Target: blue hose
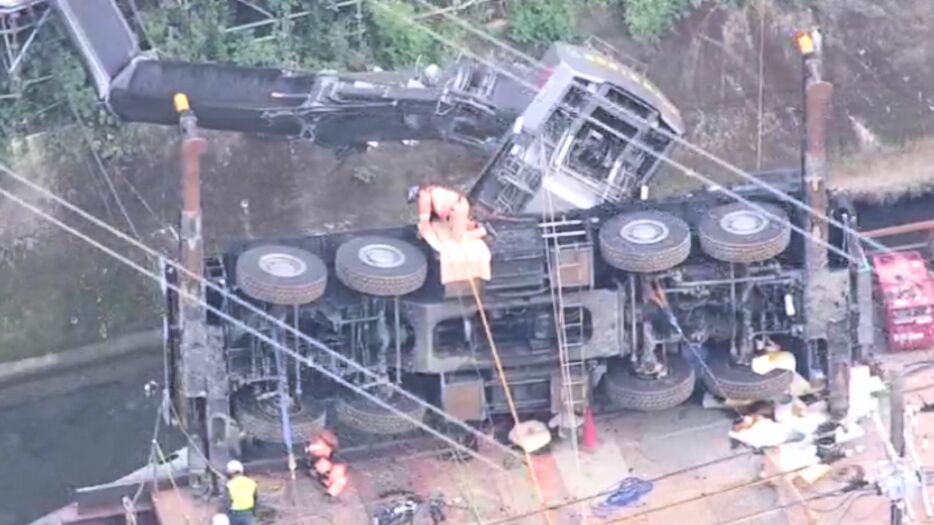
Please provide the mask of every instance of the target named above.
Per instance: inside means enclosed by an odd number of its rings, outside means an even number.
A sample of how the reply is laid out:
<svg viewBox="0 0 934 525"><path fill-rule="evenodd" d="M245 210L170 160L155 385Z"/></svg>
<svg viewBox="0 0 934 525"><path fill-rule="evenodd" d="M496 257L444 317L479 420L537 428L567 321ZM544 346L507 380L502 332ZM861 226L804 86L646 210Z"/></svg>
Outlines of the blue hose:
<svg viewBox="0 0 934 525"><path fill-rule="evenodd" d="M604 499L592 507L594 514L600 518L607 518L622 510L636 505L648 494L653 490L654 486L653 482L634 477L629 477L620 482L617 488Z"/></svg>
<svg viewBox="0 0 934 525"><path fill-rule="evenodd" d="M291 455L293 446L292 439L292 432L288 408L287 373L283 361L280 348L274 351L276 364L279 377L278 382L278 391L280 416L283 438L287 452Z"/></svg>

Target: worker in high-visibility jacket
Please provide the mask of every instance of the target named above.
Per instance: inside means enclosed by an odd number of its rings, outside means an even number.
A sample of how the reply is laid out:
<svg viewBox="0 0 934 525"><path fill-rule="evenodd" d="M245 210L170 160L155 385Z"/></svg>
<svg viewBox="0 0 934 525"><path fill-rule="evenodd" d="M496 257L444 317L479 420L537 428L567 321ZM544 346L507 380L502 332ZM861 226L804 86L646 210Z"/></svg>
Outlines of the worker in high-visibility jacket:
<svg viewBox="0 0 934 525"><path fill-rule="evenodd" d="M347 465L336 461L334 456L337 452L339 445L338 437L329 430L325 429L308 443L306 448L311 464L311 474L324 488L327 494L332 497L338 497L348 483L347 470Z"/></svg>
<svg viewBox="0 0 934 525"><path fill-rule="evenodd" d="M457 241L467 238L482 239L487 233L483 226L473 221L470 216L471 208L470 204L464 195L456 191L446 187L435 185L411 186L407 193L407 199L409 203L418 202L418 229L421 236L426 239L424 232L431 228L431 221L434 216L448 223L453 240Z"/></svg>
<svg viewBox="0 0 934 525"><path fill-rule="evenodd" d="M231 525L255 525L255 519L258 491L257 483L244 474L244 468L241 462L236 460L231 460L227 465L228 480L226 484L227 494L227 513Z"/></svg>

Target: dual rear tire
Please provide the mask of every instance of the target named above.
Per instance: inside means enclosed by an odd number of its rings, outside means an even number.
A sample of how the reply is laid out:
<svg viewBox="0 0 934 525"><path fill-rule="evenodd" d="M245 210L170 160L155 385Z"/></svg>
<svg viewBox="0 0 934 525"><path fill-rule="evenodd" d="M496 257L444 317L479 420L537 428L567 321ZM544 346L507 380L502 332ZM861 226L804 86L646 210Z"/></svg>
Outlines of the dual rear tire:
<svg viewBox="0 0 934 525"><path fill-rule="evenodd" d="M244 251L236 261L236 282L242 292L251 298L268 304L294 306L314 302L324 295L328 279L327 267L320 257L309 251L292 246L276 245L262 245ZM336 275L339 281L352 290L372 296L402 296L422 288L427 275L427 259L420 249L405 241L389 237L366 236L350 239L338 248L334 263Z"/></svg>

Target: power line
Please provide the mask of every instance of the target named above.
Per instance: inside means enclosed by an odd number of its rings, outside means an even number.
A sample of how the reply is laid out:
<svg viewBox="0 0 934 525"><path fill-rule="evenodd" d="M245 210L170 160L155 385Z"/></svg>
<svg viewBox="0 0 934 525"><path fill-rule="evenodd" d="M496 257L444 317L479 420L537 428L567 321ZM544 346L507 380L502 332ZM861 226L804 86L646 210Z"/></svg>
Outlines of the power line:
<svg viewBox="0 0 934 525"><path fill-rule="evenodd" d="M69 90L59 81L59 85L64 93L71 113L75 119L82 134L83 139L86 142L98 169L128 226L134 237L139 238L139 233L124 204L103 162L95 148L93 139L78 110Z"/></svg>
<svg viewBox="0 0 934 525"><path fill-rule="evenodd" d="M262 333L203 300L199 304L226 321L242 329L274 347L281 349L292 358L316 370L392 412L406 419L446 442L497 469L502 468L483 456L454 441L421 422L397 410L375 396L286 347ZM161 276L144 268L132 260L82 233L34 205L27 203L20 197L5 189L0 188L0 194L116 259L185 298L194 298L177 286L169 283L164 283ZM139 241L135 240L66 200L61 198L41 186L21 177L0 162L0 171L51 198L84 218L124 240L142 249L151 255L160 257L177 269L185 271L179 263L165 257ZM537 515L548 510L597 498L613 491L600 493L583 499L545 508L530 515ZM206 279L199 278L200 282L220 292L233 301L242 301L228 291L218 287ZM471 433L488 439L486 435L467 427ZM511 454L516 453L494 441L497 446L501 447ZM190 444L194 444L194 438L186 433L186 437ZM195 445L195 452L204 457L203 453ZM451 418L452 422L465 426L462 422ZM662 479L678 473L676 472L656 479ZM260 311L264 315L274 321L275 319ZM700 465L694 468L700 468L706 465Z"/></svg>
<svg viewBox="0 0 934 525"><path fill-rule="evenodd" d="M562 105L561 107L633 145L642 151L678 168L687 175L701 180L777 222L785 224L808 239L815 241L860 267L863 272L869 269L868 261L864 257L860 260L832 245L828 242L793 224L789 218L782 219L761 206L674 160L668 155L659 154L637 139L629 137L590 116L585 116L578 110ZM699 147L694 145L677 135L658 127L662 135L681 144L726 167L738 175L813 216L834 225L876 248L886 252L891 251L880 243L863 235L849 226L832 218L753 176ZM483 59L464 46L436 32L415 18L401 15L378 0L370 1L397 18L404 19L446 45L459 50L465 54L526 86L534 92L540 92L541 89L491 61ZM523 53L450 14L442 13L443 17L453 21L469 31L480 36L542 68L543 64ZM585 96L594 97L601 101L628 115L644 125L649 125L647 120L597 94L590 92L580 81L574 81L584 89ZM711 374L706 362L697 355L698 359L712 378L716 381L715 375ZM426 0L415 0L423 5L427 4ZM697 349L691 346L692 351L698 355Z"/></svg>
<svg viewBox="0 0 934 525"><path fill-rule="evenodd" d="M514 422L514 429L520 430L520 420L518 412L499 352L495 343L484 305L481 299L475 280L471 278L468 282L477 305L479 315L493 356L497 374L500 380L511 416ZM524 454L525 459L529 466L528 473L535 489L536 495L543 509L547 509L547 502L529 451L522 442L518 443ZM550 512L546 510L544 514L545 520L548 525L555 525ZM516 437L521 438L521 434Z"/></svg>
<svg viewBox="0 0 934 525"><path fill-rule="evenodd" d="M830 497L838 496L846 493L839 489L838 490L828 491L817 494L804 498L799 501L792 502L777 506L754 513L747 514L740 517L724 522L722 522L718 525L736 525L742 523L746 523L755 518L759 518L780 511L800 506L804 506L809 509L824 513L833 512L847 505L847 510L853 502L863 497L876 494L875 489L863 489L863 492L851 492L837 505L829 509L812 509L806 504L809 502Z"/></svg>
<svg viewBox="0 0 934 525"><path fill-rule="evenodd" d="M590 122L624 140L628 141L643 151L678 168L686 174L698 179L741 202L757 210L772 220L786 225L806 238L815 241L859 267L861 271L868 271L870 267L867 258L859 259L796 225L788 218L783 218L754 202L702 175L666 155L660 155L640 141L623 136L620 132L591 117L585 117ZM428 27L424 23L409 17L405 17L387 7L377 0L371 0L379 7L387 11L393 16L409 19L408 21L446 45L460 50L467 55L487 65L525 85L537 93L540 89L494 63L483 59L462 45L442 35ZM689 347L706 372L715 382L719 382L709 368L705 360L700 355L696 346L688 343ZM802 205L809 212L813 211L804 204L788 195L765 184L752 177L757 184L764 185L787 201ZM475 32L479 31L468 24L453 16L457 23ZM859 237L864 237L847 225L845 229ZM578 110L561 106L579 116L584 117ZM610 102L606 101L622 111L627 111ZM545 142L544 135L540 134L540 141ZM493 38L480 31L481 35L485 35L488 39ZM646 120L634 115L645 124ZM450 19L451 15L444 14L443 16ZM425 0L415 0L421 3ZM516 50L519 55L525 55ZM584 93L590 93L585 88ZM822 214L815 214L822 217Z"/></svg>
<svg viewBox="0 0 934 525"><path fill-rule="evenodd" d="M301 355L202 299L199 304L226 321L240 328L273 347L278 348L297 361L304 364L330 378L337 383L354 391L378 405L405 419L445 442L498 470L502 470L502 466L462 445L420 421L391 406L391 405L310 359ZM164 283L162 276L144 268L134 261L84 234L43 210L5 189L0 188L0 194L30 211L130 267L178 294L190 300L198 299L174 284ZM416 396L390 383L386 386L394 388L400 393L431 409L449 421L501 449L510 455L520 457L516 452L442 411L430 405ZM152 255L161 257L177 269L185 271L180 264L157 253L146 245L134 240L103 222L104 228L127 241L137 245ZM296 335L323 350L339 357L345 362L360 369L365 373L370 372L353 361L332 350L325 345L300 332L295 331ZM216 290L230 300L245 302L229 292L220 288L202 277L195 277L203 284ZM87 216L93 222L101 224L100 220L68 202L55 196L56 200L63 201L65 206ZM12 174L4 165L0 163L0 171ZM272 321L279 321L263 313Z"/></svg>
<svg viewBox="0 0 934 525"><path fill-rule="evenodd" d="M177 270L194 279L228 299L245 308L343 363L362 373L373 381L379 381L379 376L355 361L343 355L317 340L289 325L261 309L202 276L196 275L179 263L140 241L131 237L39 184L29 180L14 172L6 164L0 163L0 171L37 192L47 197L90 222L143 251L150 256L163 259ZM505 452L518 458L522 456L493 439L395 384L389 382L388 386L401 395L424 407L447 421ZM292 357L293 351L289 348L288 353ZM275 343L274 347L282 347Z"/></svg>
<svg viewBox="0 0 934 525"><path fill-rule="evenodd" d="M703 493L697 496L680 500L667 504L652 508L613 520L605 523L609 525L621 523L652 514L674 507L702 500L714 496L759 485L783 478L788 475L798 473L811 467L805 466L787 472L783 472L749 482L736 485L708 493ZM816 498L812 498L814 497L785 506L789 507L798 505ZM776 510L773 508L759 514L766 514ZM817 496L822 497L827 497L826 493ZM739 523L738 521L728 522L729 523Z"/></svg>
<svg viewBox="0 0 934 525"><path fill-rule="evenodd" d="M682 172L692 178L697 179L757 211L774 221L787 226L803 236L816 242L853 263L864 268L868 265L867 261L858 259L808 231L796 225L788 218L782 218L762 206L698 172L673 159L668 155L660 154L641 141L633 137L627 137L617 130L591 116L585 116L578 109L562 104L560 108L566 110L570 114L577 116L634 146L641 151L677 168ZM398 13L378 0L369 0L374 4L394 16L407 21L446 45L458 50L463 54L505 75L535 92L541 92L540 88L491 61L484 59L464 46L430 28L422 22ZM838 225L862 238L860 234L836 220L814 212L805 204L770 186L764 185L784 202L792 202L798 207L803 206L806 211L829 220L831 224ZM647 121L599 95L591 93L585 89L585 96L594 97L631 116L638 121ZM758 185L766 184L753 177L751 178ZM554 143L546 141L548 145L554 147ZM678 137L672 133L670 137ZM441 15L447 17L451 15Z"/></svg>
<svg viewBox="0 0 934 525"><path fill-rule="evenodd" d="M813 216L854 235L862 241L879 250L888 251L886 247L873 239L868 238L845 224L814 209L806 204L717 156L690 142L679 135L659 127L653 131L675 142L726 168L731 172ZM446 45L458 50L477 61L520 83L534 92L540 92L542 88L489 60L481 57L464 46L431 29L420 20L396 12L379 0L369 0L399 18L407 21ZM657 153L638 139L628 137L591 116L584 116L580 110L563 105L561 107L637 147L638 149L674 166L690 177L698 179L707 184L721 187L722 185L675 161L671 160L670 156ZM440 13L440 15L470 32L523 59L540 70L547 70L545 64L538 60L450 13ZM641 124L648 125L648 120L602 95L590 92L580 81L575 79L574 83L583 89L585 97L596 99ZM779 219L772 214L766 213L771 219L789 223L795 230L810 239L817 241L834 251L834 246L796 227L788 221ZM766 211L762 207L731 192L720 189L726 194L762 212ZM855 261L846 254L835 252L860 265L863 261ZM425 0L414 0L421 5L432 5Z"/></svg>

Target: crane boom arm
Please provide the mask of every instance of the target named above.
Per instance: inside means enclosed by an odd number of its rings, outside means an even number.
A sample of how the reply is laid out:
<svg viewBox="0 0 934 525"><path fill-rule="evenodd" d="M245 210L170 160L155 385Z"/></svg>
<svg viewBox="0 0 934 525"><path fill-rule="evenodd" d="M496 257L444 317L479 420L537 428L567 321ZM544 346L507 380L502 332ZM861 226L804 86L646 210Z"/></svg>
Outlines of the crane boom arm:
<svg viewBox="0 0 934 525"><path fill-rule="evenodd" d="M279 69L249 68L219 64L191 63L142 59L134 61L109 87L108 104L125 121L172 125L177 118L172 107L172 95L180 92L188 94L193 107L198 111L200 125L204 128L300 137L328 147L339 147L378 141L422 140L441 139L479 146L502 136L533 95L515 87L511 80L467 62L459 62L430 81L424 75L389 72L350 74L318 73L293 73Z"/></svg>

